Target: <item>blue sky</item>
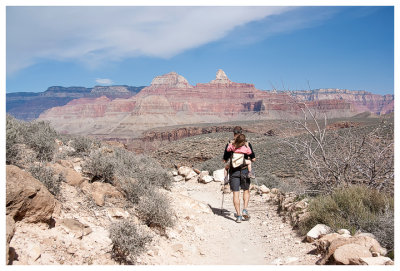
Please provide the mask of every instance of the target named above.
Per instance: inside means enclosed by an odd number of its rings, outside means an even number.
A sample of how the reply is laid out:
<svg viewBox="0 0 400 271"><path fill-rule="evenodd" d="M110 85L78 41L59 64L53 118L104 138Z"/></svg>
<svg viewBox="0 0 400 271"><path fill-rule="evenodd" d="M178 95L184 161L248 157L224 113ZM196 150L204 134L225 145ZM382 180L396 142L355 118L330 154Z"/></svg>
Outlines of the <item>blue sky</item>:
<svg viewBox="0 0 400 271"><path fill-rule="evenodd" d="M149 85L155 76L174 71L182 75L193 85L213 80L218 69L223 69L233 82L253 83L259 89L308 89L308 83L311 88L344 88L354 90L365 90L379 94L393 94L394 88L394 7L374 7L122 7L6 7L7 92L27 91L40 92L54 85L91 87L95 85L120 84L135 86Z"/></svg>

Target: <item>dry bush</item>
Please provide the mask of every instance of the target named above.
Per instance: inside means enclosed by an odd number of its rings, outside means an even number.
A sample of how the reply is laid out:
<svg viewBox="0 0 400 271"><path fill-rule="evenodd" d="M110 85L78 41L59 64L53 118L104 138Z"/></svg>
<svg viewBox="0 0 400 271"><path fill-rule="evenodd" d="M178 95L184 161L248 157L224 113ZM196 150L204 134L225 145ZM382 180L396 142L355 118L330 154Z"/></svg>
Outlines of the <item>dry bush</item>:
<svg viewBox="0 0 400 271"><path fill-rule="evenodd" d="M101 143L99 141L83 136L73 136L69 142L69 146L73 148L74 152L69 154L69 155L76 156L84 156L89 155L92 149L96 149L101 147Z"/></svg>
<svg viewBox="0 0 400 271"><path fill-rule="evenodd" d="M7 114L6 123L6 162L9 164L15 164L24 154L19 151L18 145L25 145L36 153L36 159L39 161L52 161L56 148L55 140L59 134L50 126L49 122L40 121L26 122L17 120L11 116Z"/></svg>
<svg viewBox="0 0 400 271"><path fill-rule="evenodd" d="M88 159L83 163L83 167L85 171L90 175L92 181L98 181L113 184L114 180L115 168L115 159L113 155L104 151L103 149L98 149L96 150L92 150L90 154Z"/></svg>
<svg viewBox="0 0 400 271"><path fill-rule="evenodd" d="M173 220L172 218L174 214L171 208L170 209L170 204L168 200L165 196L154 190L150 190L146 195L147 196L142 197L138 205L137 209L142 219L148 226L155 227L159 227L164 229L173 225Z"/></svg>
<svg viewBox="0 0 400 271"><path fill-rule="evenodd" d="M29 172L31 173L33 177L37 179L41 182L46 186L50 193L57 197L59 197L60 193L60 190L61 182L65 181L65 176L62 174L55 174L54 170L41 164L37 165L34 165L29 168Z"/></svg>
<svg viewBox="0 0 400 271"><path fill-rule="evenodd" d="M117 261L121 263L130 264L134 264L137 256L145 250L146 244L150 242L152 238L140 228L132 222L125 220L121 221L112 223L110 227L110 237L112 241L113 245L113 258Z"/></svg>
<svg viewBox="0 0 400 271"><path fill-rule="evenodd" d="M295 154L301 154L309 171L308 179L313 190L323 193L329 193L337 186L349 184L363 184L373 188L388 192L393 193L394 183L394 157L393 122L390 120L382 119L380 123L376 125L371 125L364 127L350 127L331 131L327 129L327 120L326 115L320 112L311 110L304 104L302 108L303 112L303 119L298 119L287 122L291 128L285 130L282 142L292 147Z"/></svg>
<svg viewBox="0 0 400 271"><path fill-rule="evenodd" d="M393 215L394 209L394 199L389 195L370 188L364 185L352 185L345 187L338 187L329 195L321 195L311 200L308 210L311 216L306 220L300 223L299 227L301 234L305 234L314 226L321 223L329 226L335 230L338 230L343 228L348 229L354 234L356 231L369 232L374 234L380 243L389 249L393 249L394 233L394 219Z"/></svg>

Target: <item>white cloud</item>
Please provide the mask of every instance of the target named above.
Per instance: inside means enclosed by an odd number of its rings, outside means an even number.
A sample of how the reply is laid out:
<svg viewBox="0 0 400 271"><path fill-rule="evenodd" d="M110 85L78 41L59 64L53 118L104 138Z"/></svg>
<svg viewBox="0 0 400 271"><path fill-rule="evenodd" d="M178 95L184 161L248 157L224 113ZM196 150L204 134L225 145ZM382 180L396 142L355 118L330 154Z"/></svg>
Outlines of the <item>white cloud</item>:
<svg viewBox="0 0 400 271"><path fill-rule="evenodd" d="M169 58L191 48L195 48L224 37L236 27L274 15L281 14L295 8L287 7L41 7L7 7L7 72L10 74L34 64L43 59L60 60L79 60L93 67L109 61L117 61L127 57L148 56L163 58Z"/></svg>
<svg viewBox="0 0 400 271"><path fill-rule="evenodd" d="M97 78L96 81L97 84L104 85L109 85L113 84L113 81L111 79L107 79Z"/></svg>

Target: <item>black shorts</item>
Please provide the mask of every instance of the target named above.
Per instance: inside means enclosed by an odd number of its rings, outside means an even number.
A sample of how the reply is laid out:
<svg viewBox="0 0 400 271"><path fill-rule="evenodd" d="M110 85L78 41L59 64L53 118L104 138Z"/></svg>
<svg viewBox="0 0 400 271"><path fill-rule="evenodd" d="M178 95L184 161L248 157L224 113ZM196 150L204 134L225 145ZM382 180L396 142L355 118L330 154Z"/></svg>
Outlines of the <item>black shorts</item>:
<svg viewBox="0 0 400 271"><path fill-rule="evenodd" d="M235 192L241 190L239 189L245 190L249 190L250 186L250 178L246 178L242 179L240 177L240 170L238 170L230 174L229 184L230 182L230 189ZM242 172L243 175L247 176L248 172L248 170L247 169L243 169Z"/></svg>

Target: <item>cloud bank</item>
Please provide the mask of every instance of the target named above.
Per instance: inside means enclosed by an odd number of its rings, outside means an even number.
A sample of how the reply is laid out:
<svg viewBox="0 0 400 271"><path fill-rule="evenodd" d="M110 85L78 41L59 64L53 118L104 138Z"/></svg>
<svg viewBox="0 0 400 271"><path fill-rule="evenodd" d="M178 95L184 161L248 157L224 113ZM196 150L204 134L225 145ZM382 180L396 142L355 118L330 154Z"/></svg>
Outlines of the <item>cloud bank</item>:
<svg viewBox="0 0 400 271"><path fill-rule="evenodd" d="M278 15L295 9L291 7L7 7L6 11L7 19L6 23L7 39L6 43L7 55L7 73L11 74L43 60L74 61L78 60L92 67L111 61L118 61L128 57L147 56L161 58L170 58L184 51L221 39L234 29L247 23L264 19L269 16Z"/></svg>

